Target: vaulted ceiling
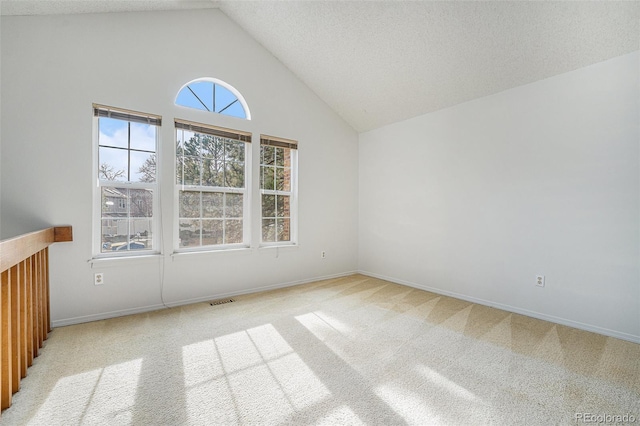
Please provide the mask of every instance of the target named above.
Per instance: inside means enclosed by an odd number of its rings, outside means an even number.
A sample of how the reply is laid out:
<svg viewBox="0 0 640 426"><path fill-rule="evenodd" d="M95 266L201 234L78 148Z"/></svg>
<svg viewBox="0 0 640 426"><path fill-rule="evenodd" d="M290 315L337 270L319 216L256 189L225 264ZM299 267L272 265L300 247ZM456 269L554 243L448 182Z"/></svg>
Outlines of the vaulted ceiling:
<svg viewBox="0 0 640 426"><path fill-rule="evenodd" d="M108 12L176 9L219 8L281 61L357 131L362 132L573 70L640 49L640 2L634 1L494 1L234 1L144 0L122 1L61 1L3 0L0 7L2 15Z"/></svg>

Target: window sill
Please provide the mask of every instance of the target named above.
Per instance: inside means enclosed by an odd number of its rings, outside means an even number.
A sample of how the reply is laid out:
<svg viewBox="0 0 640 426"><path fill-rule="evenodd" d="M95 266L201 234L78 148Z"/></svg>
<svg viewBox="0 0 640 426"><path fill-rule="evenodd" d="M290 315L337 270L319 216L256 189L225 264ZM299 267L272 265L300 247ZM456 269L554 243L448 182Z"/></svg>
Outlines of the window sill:
<svg viewBox="0 0 640 426"><path fill-rule="evenodd" d="M99 257L93 258L88 261L92 268L98 267L102 268L107 267L114 267L126 265L134 265L150 263L160 263L164 256L158 253L153 254L149 254L132 256L108 257Z"/></svg>
<svg viewBox="0 0 640 426"><path fill-rule="evenodd" d="M205 257L215 256L222 255L232 255L230 256L239 255L250 255L253 250L248 247L241 247L243 248L225 249L202 250L200 251L187 251L175 252L171 255L172 261L195 260Z"/></svg>
<svg viewBox="0 0 640 426"><path fill-rule="evenodd" d="M299 250L299 245L297 244L276 244L272 245L262 245L258 247L258 252L270 253L274 251L280 252L281 251L294 251Z"/></svg>

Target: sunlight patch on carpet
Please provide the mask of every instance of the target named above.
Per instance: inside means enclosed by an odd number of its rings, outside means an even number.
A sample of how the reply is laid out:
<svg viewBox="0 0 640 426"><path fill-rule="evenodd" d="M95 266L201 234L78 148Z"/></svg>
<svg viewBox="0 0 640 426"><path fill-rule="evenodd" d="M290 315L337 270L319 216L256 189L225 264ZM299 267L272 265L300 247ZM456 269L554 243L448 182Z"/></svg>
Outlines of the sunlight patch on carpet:
<svg viewBox="0 0 640 426"><path fill-rule="evenodd" d="M317 338L321 341L325 341L327 337L337 334L347 336L352 332L352 327L337 319L320 311L318 312L312 312L302 315L296 316L295 319L308 329Z"/></svg>
<svg viewBox="0 0 640 426"><path fill-rule="evenodd" d="M319 403L331 397L331 393L314 373L271 324L267 324L213 339L182 346L182 356L188 416L190 421L212 424L223 424L234 423L250 417L257 418L266 423L281 421L294 413ZM215 401L211 399L211 395L216 395Z"/></svg>
<svg viewBox="0 0 640 426"><path fill-rule="evenodd" d="M207 340L182 347L182 355L185 387L189 387L211 380L224 374L224 371L213 340Z"/></svg>
<svg viewBox="0 0 640 426"><path fill-rule="evenodd" d="M428 380L432 383L445 390L457 398L461 398L473 402L478 401L478 398L472 393L463 387L450 380L446 377L432 369L424 365L419 365L415 369Z"/></svg>
<svg viewBox="0 0 640 426"><path fill-rule="evenodd" d="M349 406L343 405L333 410L317 422L316 425L321 426L349 425L356 426L362 426L366 425Z"/></svg>
<svg viewBox="0 0 640 426"><path fill-rule="evenodd" d="M389 407L410 424L427 424L434 426L444 424L433 411L429 410L422 398L415 393L403 387L393 384L384 384L376 387L375 392L381 399L387 403ZM423 410L417 410L416 407L421 407Z"/></svg>
<svg viewBox="0 0 640 426"><path fill-rule="evenodd" d="M142 358L93 370L62 378L58 381L45 402L31 420L33 424L112 423L126 424L131 422L140 372L142 364Z"/></svg>
<svg viewBox="0 0 640 426"><path fill-rule="evenodd" d="M271 324L266 324L261 326L253 328L247 330L247 333L264 361L265 360L270 360L292 353L293 350L286 341Z"/></svg>

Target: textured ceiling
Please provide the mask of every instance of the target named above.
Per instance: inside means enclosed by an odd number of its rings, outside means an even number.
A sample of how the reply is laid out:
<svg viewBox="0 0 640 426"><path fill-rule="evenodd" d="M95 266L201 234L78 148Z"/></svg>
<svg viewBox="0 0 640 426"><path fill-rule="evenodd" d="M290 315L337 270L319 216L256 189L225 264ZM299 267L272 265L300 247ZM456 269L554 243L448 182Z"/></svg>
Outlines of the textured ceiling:
<svg viewBox="0 0 640 426"><path fill-rule="evenodd" d="M221 1L219 8L268 49L359 132L368 130L572 70L639 49L640 4L636 2L428 2L392 1L243 2Z"/></svg>
<svg viewBox="0 0 640 426"><path fill-rule="evenodd" d="M117 12L163 10L190 9L213 8L217 7L217 1L207 0L131 0L127 1L119 0L0 0L0 14L5 15L38 15L61 14Z"/></svg>
<svg viewBox="0 0 640 426"><path fill-rule="evenodd" d="M218 7L288 67L357 131L365 131L579 68L640 49L640 1L559 1L384 1L191 1L187 0L157 1L62 1L2 0L1 14L48 14L203 8Z"/></svg>

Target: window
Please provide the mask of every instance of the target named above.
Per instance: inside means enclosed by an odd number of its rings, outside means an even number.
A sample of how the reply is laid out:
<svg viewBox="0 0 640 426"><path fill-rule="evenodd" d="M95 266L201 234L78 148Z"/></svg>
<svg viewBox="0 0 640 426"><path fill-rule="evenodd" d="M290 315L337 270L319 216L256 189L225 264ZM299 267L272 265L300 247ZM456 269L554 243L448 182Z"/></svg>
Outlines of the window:
<svg viewBox="0 0 640 426"><path fill-rule="evenodd" d="M244 119L250 119L250 115L248 106L240 93L234 88L223 81L211 78L201 78L193 81L185 85L179 92L175 102L178 105Z"/></svg>
<svg viewBox="0 0 640 426"><path fill-rule="evenodd" d="M127 254L133 252L158 251L158 245L153 236L156 230L157 190L156 162L157 158L158 134L157 129L161 124L161 116L136 112L93 104L94 116L97 126L97 157L96 172L97 182L96 201L97 205L96 224L96 254Z"/></svg>
<svg viewBox="0 0 640 426"><path fill-rule="evenodd" d="M276 244L280 243L295 244L296 240L296 210L297 202L296 198L297 148L297 142L290 140L261 135L260 160L260 186L261 192L262 244Z"/></svg>
<svg viewBox="0 0 640 426"><path fill-rule="evenodd" d="M247 172L250 156L248 155L251 137L249 133L180 120L175 120L176 134L176 184L178 228L178 249L197 249L205 247L220 247L248 246L248 210Z"/></svg>

